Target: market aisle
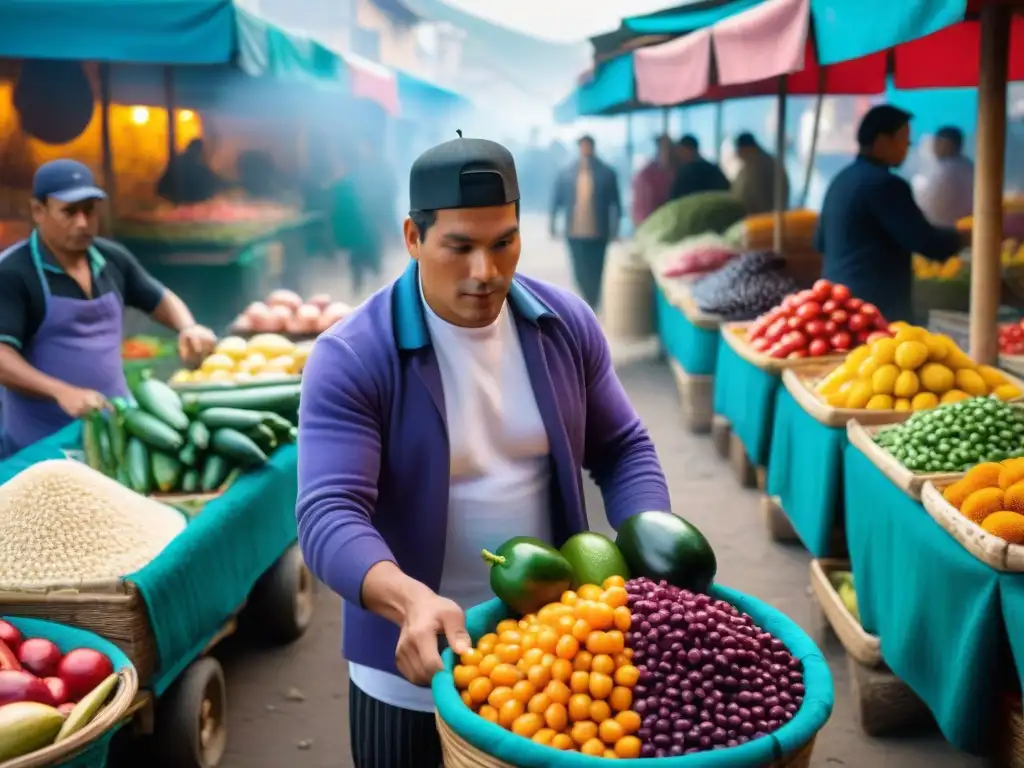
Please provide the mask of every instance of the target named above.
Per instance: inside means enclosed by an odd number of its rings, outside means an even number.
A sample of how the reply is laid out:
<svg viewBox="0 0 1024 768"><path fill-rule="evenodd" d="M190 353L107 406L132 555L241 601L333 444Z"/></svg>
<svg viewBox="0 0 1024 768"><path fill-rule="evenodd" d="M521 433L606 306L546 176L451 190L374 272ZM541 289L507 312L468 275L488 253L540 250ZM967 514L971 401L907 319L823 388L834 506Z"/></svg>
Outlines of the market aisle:
<svg viewBox="0 0 1024 768"><path fill-rule="evenodd" d="M675 509L701 527L717 550L721 582L766 600L808 629L829 655L837 686L837 703L833 718L819 739L812 765L816 768L845 765L854 768L969 768L984 763L957 754L936 735L913 740L871 740L861 735L850 701L845 658L838 643L825 641L808 593L808 555L799 549L770 544L760 520L757 493L738 489L725 463L714 454L709 439L692 436L681 428L675 384L665 363L643 360L620 368L620 376L653 437L667 473ZM321 590L315 624L308 636L291 648L270 651L227 647L222 654L228 678L231 740L224 768L336 768L349 765L346 719L347 681L339 650L340 610L337 598ZM568 268L562 247L546 240L542 219L525 221L526 243L523 271L563 284L568 284ZM608 532L598 490L588 482L588 506L593 528ZM392 273L404 263L400 258L391 262Z"/></svg>

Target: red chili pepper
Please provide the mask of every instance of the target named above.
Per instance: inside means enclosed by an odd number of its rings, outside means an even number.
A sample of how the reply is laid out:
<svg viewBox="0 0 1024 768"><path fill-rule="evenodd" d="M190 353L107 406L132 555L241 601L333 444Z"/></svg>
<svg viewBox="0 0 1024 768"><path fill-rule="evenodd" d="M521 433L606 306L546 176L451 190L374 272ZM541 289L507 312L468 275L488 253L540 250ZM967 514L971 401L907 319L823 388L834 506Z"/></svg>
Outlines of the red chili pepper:
<svg viewBox="0 0 1024 768"><path fill-rule="evenodd" d="M16 655L4 641L0 639L0 670L22 671L22 666Z"/></svg>

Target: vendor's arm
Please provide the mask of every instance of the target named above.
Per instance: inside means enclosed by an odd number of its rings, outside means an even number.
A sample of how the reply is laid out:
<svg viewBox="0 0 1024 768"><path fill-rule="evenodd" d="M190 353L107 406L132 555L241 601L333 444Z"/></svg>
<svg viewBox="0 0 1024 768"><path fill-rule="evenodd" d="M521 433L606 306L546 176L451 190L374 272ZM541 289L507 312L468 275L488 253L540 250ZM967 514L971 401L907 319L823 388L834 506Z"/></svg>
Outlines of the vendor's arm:
<svg viewBox="0 0 1024 768"><path fill-rule="evenodd" d="M586 398L584 465L601 489L609 522L616 529L629 516L644 511L670 511L670 498L665 478L653 442L632 405L612 365L609 347L596 317L586 305L577 300L574 310L574 318L585 370Z"/></svg>
<svg viewBox="0 0 1024 768"><path fill-rule="evenodd" d="M928 221L915 201L909 184L903 179L890 173L886 179L867 192L866 201L876 218L887 232L904 250L922 255L930 260L943 261L955 255L964 245L963 235L955 229L935 226Z"/></svg>

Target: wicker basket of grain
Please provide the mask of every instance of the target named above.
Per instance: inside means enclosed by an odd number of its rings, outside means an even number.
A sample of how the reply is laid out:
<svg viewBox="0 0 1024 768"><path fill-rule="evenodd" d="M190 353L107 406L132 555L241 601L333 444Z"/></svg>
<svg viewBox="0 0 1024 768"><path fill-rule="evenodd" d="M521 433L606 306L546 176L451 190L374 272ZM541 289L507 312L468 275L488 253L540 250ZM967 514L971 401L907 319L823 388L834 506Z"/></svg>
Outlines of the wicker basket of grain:
<svg viewBox="0 0 1024 768"><path fill-rule="evenodd" d="M943 496L943 491L954 482L954 478L925 483L920 499L924 507L937 523L943 528L967 550L979 560L999 571L1017 573L1024 572L1024 545L1012 544L1000 537L993 535L966 517Z"/></svg>
<svg viewBox="0 0 1024 768"><path fill-rule="evenodd" d="M157 668L158 653L144 600L134 584L124 577L147 565L186 525L185 517L176 510L139 495L77 461L55 460L34 464L0 487L0 613L43 619L91 631L113 643L125 653L145 684Z"/></svg>
<svg viewBox="0 0 1024 768"><path fill-rule="evenodd" d="M852 418L866 425L874 425L898 423L907 419L911 414L905 411L852 409L832 407L818 395L815 389L822 379L836 367L834 363L820 365L816 364L784 370L782 374L782 381L787 390L806 412L821 424L831 427L844 427Z"/></svg>
<svg viewBox="0 0 1024 768"><path fill-rule="evenodd" d="M821 652L800 628L787 617L766 604L726 588L715 586L710 593L715 597L739 605L759 626L766 627L802 662L806 690L803 705L792 720L770 735L715 754L715 764L724 768L809 768L816 736L831 716L834 695L831 674ZM455 661L451 651L447 649L444 653L445 669L434 676L432 684L445 768L594 768L605 763L606 758L585 756L575 752L564 752L532 742L480 717L464 704L456 688L451 674ZM475 641L507 616L507 608L497 599L470 610L467 614L467 629ZM656 764L663 768L684 768L694 762L693 757L659 757ZM624 765L648 765L649 759L626 759Z"/></svg>
<svg viewBox="0 0 1024 768"><path fill-rule="evenodd" d="M850 571L850 564L847 560L827 559L813 560L810 565L810 576L812 593L832 629L849 655L859 663L865 666L875 668L883 666L879 638L865 631L857 618L849 611L836 590L831 579L832 573L839 571Z"/></svg>
<svg viewBox="0 0 1024 768"><path fill-rule="evenodd" d="M778 373L789 368L800 368L810 366L840 365L844 356L835 355L812 358L775 358L754 349L748 341L748 332L751 322L728 322L721 325L721 332L724 342L740 357L759 369L772 373Z"/></svg>
<svg viewBox="0 0 1024 768"><path fill-rule="evenodd" d="M951 482L961 477L963 472L917 473L907 468L892 454L873 440L880 431L898 426L894 424L884 425L866 426L855 420L847 422L847 434L849 443L856 448L866 457L896 486L916 500L920 500L923 487L928 482Z"/></svg>
<svg viewBox="0 0 1024 768"><path fill-rule="evenodd" d="M628 340L649 338L655 332L654 281L650 266L630 251L620 249L612 251L603 276L602 289L603 323L607 336L613 340Z"/></svg>
<svg viewBox="0 0 1024 768"><path fill-rule="evenodd" d="M714 388L712 376L690 374L673 358L668 359L678 390L683 423L688 430L696 434L705 434L710 433L714 416L713 410Z"/></svg>
<svg viewBox="0 0 1024 768"><path fill-rule="evenodd" d="M139 690L138 673L129 659L117 646L93 633L48 621L4 615L3 620L18 628L25 636L46 638L54 642L63 654L74 648L89 648L99 651L110 659L119 678L112 694L105 704L88 724L72 736L26 755L3 762L1 768L51 768L57 766L66 766L76 768L105 768L111 740L123 722Z"/></svg>

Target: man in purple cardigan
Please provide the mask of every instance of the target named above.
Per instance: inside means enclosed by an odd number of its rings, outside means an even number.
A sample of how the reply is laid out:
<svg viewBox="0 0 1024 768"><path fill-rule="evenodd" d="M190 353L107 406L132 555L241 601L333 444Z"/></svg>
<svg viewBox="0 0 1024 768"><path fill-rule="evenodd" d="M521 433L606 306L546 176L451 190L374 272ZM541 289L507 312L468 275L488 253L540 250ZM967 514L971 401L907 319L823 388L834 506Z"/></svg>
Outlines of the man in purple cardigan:
<svg viewBox="0 0 1024 768"><path fill-rule="evenodd" d="M299 432L298 530L302 551L314 574L344 599L344 651L350 670L349 722L354 761L358 768L421 768L442 762L428 683L441 666L439 649L445 641L459 654L470 647L463 610L491 598L482 549L494 549L513 535L535 536L558 545L587 527L581 472L585 467L599 484L612 526L643 510L669 510L668 492L655 450L612 367L608 348L595 315L581 299L561 289L515 274L521 251L518 183L512 155L498 143L461 137L425 152L413 165L410 178L411 213L404 225L405 244L413 260L404 274L319 338L305 369Z"/></svg>

